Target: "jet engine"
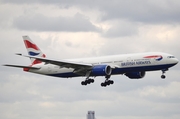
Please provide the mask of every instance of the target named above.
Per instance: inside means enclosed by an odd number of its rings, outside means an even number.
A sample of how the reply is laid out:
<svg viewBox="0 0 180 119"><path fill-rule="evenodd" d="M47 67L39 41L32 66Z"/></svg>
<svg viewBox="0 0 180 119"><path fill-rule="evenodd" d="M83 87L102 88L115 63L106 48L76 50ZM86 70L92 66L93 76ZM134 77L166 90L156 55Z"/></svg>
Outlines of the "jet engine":
<svg viewBox="0 0 180 119"><path fill-rule="evenodd" d="M92 68L91 75L94 76L102 76L111 75L112 69L109 65L96 65Z"/></svg>
<svg viewBox="0 0 180 119"><path fill-rule="evenodd" d="M132 79L139 79L144 77L145 75L145 71L140 71L142 72L132 72L124 74L129 78Z"/></svg>

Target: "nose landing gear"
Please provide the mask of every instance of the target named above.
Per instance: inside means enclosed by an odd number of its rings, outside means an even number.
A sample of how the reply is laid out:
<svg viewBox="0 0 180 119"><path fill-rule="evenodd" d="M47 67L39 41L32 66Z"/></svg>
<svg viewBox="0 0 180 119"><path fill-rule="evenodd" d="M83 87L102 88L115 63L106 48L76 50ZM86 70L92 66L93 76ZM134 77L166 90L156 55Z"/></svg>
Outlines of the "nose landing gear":
<svg viewBox="0 0 180 119"><path fill-rule="evenodd" d="M165 79L166 77L163 73L161 76L162 79Z"/></svg>
<svg viewBox="0 0 180 119"><path fill-rule="evenodd" d="M163 69L162 72L161 78L164 79L167 77L164 75L167 70L168 72L168 69Z"/></svg>

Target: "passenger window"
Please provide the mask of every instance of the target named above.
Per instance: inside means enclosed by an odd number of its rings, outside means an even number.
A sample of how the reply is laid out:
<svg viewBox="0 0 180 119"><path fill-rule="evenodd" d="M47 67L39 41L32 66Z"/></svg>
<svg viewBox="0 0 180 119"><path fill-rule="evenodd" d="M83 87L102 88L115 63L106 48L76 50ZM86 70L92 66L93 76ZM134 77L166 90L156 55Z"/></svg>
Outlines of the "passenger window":
<svg viewBox="0 0 180 119"><path fill-rule="evenodd" d="M173 56L169 56L166 58L176 58Z"/></svg>

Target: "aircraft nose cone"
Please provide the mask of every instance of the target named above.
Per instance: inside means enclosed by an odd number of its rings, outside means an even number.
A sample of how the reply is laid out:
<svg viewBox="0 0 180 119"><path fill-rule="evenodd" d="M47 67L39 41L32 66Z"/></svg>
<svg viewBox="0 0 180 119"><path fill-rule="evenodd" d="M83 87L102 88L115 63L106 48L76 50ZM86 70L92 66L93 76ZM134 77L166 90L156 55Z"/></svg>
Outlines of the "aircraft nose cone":
<svg viewBox="0 0 180 119"><path fill-rule="evenodd" d="M175 60L176 65L179 61L176 57Z"/></svg>

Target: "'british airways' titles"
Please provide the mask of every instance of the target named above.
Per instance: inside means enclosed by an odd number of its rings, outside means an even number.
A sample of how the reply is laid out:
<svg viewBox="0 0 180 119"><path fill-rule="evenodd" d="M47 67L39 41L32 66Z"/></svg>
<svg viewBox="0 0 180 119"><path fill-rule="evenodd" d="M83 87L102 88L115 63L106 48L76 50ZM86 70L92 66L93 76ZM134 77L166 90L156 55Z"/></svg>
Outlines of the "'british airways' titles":
<svg viewBox="0 0 180 119"><path fill-rule="evenodd" d="M127 66L140 65L151 64L151 61L135 61L137 62L133 61L135 62L123 62L122 61L121 66Z"/></svg>

